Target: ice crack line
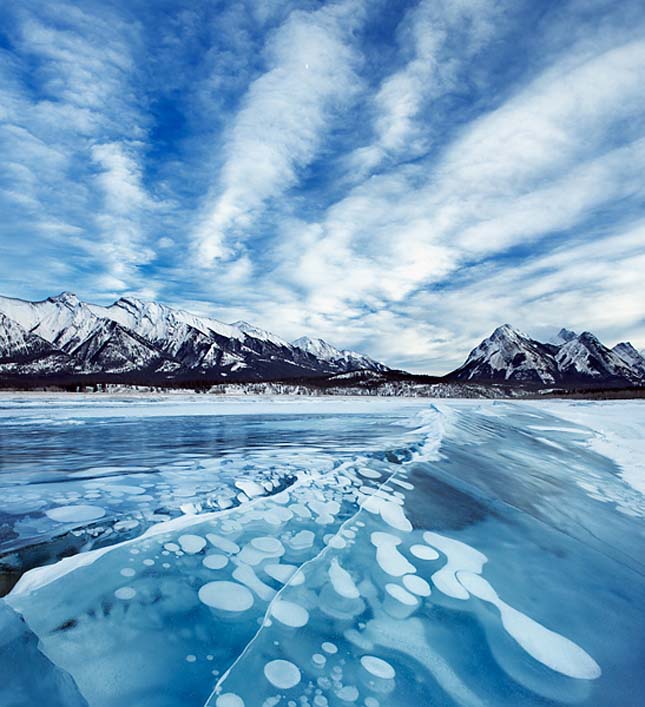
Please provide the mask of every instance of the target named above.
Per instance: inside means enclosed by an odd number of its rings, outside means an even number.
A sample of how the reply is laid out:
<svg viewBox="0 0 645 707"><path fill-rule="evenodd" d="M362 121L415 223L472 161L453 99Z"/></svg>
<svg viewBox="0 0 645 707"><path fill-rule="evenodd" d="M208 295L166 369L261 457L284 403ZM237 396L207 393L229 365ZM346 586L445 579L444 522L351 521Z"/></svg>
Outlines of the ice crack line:
<svg viewBox="0 0 645 707"><path fill-rule="evenodd" d="M280 589L269 603L259 627L230 666L220 677L203 707L207 707L219 692L222 685L236 665L250 652L264 630L266 621L270 618L272 606L290 586L295 576L306 568L319 560L323 559L332 546L328 543L314 556L301 564L284 586ZM365 505L376 496L400 473L402 469L396 469L385 478L372 493L358 503L358 509L339 526L333 537L338 537L347 526L355 522L365 509ZM433 451L436 452L440 448L442 435L438 433L433 440ZM419 461L418 458L413 458L402 463L400 467L406 467ZM334 470L338 473L345 465L356 462L347 462ZM438 415L442 414L436 407L432 406ZM440 420L437 417L437 422L440 426Z"/></svg>

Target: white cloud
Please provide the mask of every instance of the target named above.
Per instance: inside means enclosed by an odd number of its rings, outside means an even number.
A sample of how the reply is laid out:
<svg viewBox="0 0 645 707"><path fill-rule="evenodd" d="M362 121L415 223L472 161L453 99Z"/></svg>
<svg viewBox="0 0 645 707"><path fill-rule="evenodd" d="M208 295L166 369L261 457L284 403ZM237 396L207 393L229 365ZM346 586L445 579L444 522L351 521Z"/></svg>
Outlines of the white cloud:
<svg viewBox="0 0 645 707"><path fill-rule="evenodd" d="M435 100L458 89L462 74L470 62L494 35L501 30L503 4L486 0L424 0L407 12L398 29L400 51L409 57L404 66L386 77L373 97L374 125L375 139L368 145L357 149L349 156L349 164L363 174L376 168L385 157L411 157L428 149L433 133L432 116L421 117L422 110L429 108ZM456 40L459 44L459 55L449 46Z"/></svg>
<svg viewBox="0 0 645 707"><path fill-rule="evenodd" d="M267 200L281 195L297 182L299 172L314 158L329 127L333 111L350 99L355 90L357 79L353 71L354 53L347 39L360 18L361 6L358 1L351 1L330 5L313 12L294 11L269 41L266 51L268 70L251 85L232 127L225 146L226 159L196 234L199 264L205 264L233 254L237 241L243 240L258 218Z"/></svg>

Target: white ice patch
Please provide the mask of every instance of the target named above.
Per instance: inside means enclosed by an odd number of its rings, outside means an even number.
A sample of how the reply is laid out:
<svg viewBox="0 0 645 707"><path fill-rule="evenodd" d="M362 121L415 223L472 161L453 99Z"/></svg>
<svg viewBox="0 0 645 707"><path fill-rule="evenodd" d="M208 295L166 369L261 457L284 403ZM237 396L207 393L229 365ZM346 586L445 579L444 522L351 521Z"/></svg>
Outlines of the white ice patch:
<svg viewBox="0 0 645 707"><path fill-rule="evenodd" d="M220 554L214 553L208 555L203 559L202 563L206 568L214 570L218 570L222 569L226 566L228 562L228 558Z"/></svg>
<svg viewBox="0 0 645 707"><path fill-rule="evenodd" d="M137 593L135 589L131 587L128 586L117 589L114 593L115 597L119 599L124 601L128 601L134 598Z"/></svg>
<svg viewBox="0 0 645 707"><path fill-rule="evenodd" d="M206 535L207 540L215 547L228 554L232 555L240 552L240 548L238 544L220 535L214 533L210 533Z"/></svg>
<svg viewBox="0 0 645 707"><path fill-rule="evenodd" d="M396 673L393 667L389 663L382 659L371 655L365 655L360 660L361 664L366 671L375 677L382 679L393 679Z"/></svg>
<svg viewBox="0 0 645 707"><path fill-rule="evenodd" d="M99 506L87 505L70 505L68 506L61 506L45 511L46 515L53 520L62 523L76 523L85 522L98 519L105 515L105 510Z"/></svg>
<svg viewBox="0 0 645 707"><path fill-rule="evenodd" d="M245 493L250 499L256 496L260 496L265 494L265 490L259 484L254 481L250 480L237 480L234 485L239 489Z"/></svg>
<svg viewBox="0 0 645 707"><path fill-rule="evenodd" d="M439 570L432 575L432 581L439 590L445 594L454 598L465 600L469 599L469 594L456 577L456 572L462 570L476 574L481 573L483 566L487 560L487 556L466 544L431 531L426 531L423 535L424 541L445 554L448 562Z"/></svg>
<svg viewBox="0 0 645 707"><path fill-rule="evenodd" d="M252 567L242 564L233 571L232 575L235 580L245 585L253 591L263 600L269 602L275 595L275 591L259 579L255 573Z"/></svg>
<svg viewBox="0 0 645 707"><path fill-rule="evenodd" d="M219 696L216 701L216 707L246 707L243 699L234 693L226 693Z"/></svg>
<svg viewBox="0 0 645 707"><path fill-rule="evenodd" d="M355 599L359 597L360 593L353 580L350 574L339 564L338 560L334 558L331 562L328 572L332 585L336 593L343 597L350 599Z"/></svg>
<svg viewBox="0 0 645 707"><path fill-rule="evenodd" d="M407 590L421 597L426 597L431 595L431 588L427 581L417 575L405 575L402 579L403 584Z"/></svg>
<svg viewBox="0 0 645 707"><path fill-rule="evenodd" d="M395 577L399 577L409 573L416 573L416 569L396 548L402 541L397 537L388 533L377 531L370 535L371 542L376 548L376 555L377 563L385 573Z"/></svg>
<svg viewBox="0 0 645 707"><path fill-rule="evenodd" d="M407 606L417 606L418 601L414 595L398 584L389 583L385 585L385 590L387 594L398 602Z"/></svg>
<svg viewBox="0 0 645 707"><path fill-rule="evenodd" d="M230 612L240 612L245 611L253 605L254 601L251 591L247 588L239 583L227 581L216 581L205 584L201 587L198 593L200 601L210 607L220 610Z"/></svg>
<svg viewBox="0 0 645 707"><path fill-rule="evenodd" d="M427 545L415 544L409 548L411 554L416 558L429 561L439 559L439 553L435 550Z"/></svg>
<svg viewBox="0 0 645 707"><path fill-rule="evenodd" d="M296 551L308 549L312 546L315 540L315 536L313 532L309 530L301 530L292 537L289 542L289 546Z"/></svg>
<svg viewBox="0 0 645 707"><path fill-rule="evenodd" d="M200 536L192 534L187 534L179 536L178 540L182 550L188 554L196 554L202 551L206 545L206 540Z"/></svg>
<svg viewBox="0 0 645 707"><path fill-rule="evenodd" d="M402 532L409 532L412 530L412 526L410 522L406 517L404 512L400 505L390 501L382 501L379 510L382 520L391 527Z"/></svg>
<svg viewBox="0 0 645 707"><path fill-rule="evenodd" d="M601 669L591 656L575 643L561 635L548 629L526 615L510 606L501 600L491 585L478 574L461 571L456 576L467 591L484 601L493 604L499 610L503 626L518 644L535 659L553 670L573 678L589 680L598 678L601 674Z"/></svg>
<svg viewBox="0 0 645 707"><path fill-rule="evenodd" d="M283 624L292 628L300 628L308 623L309 617L309 612L303 607L293 602L279 599L272 603L270 610L271 615Z"/></svg>
<svg viewBox="0 0 645 707"><path fill-rule="evenodd" d="M263 567L265 573L273 579L283 584L287 584L288 582L293 586L298 586L304 582L304 577L302 573L298 573L298 567L294 565L284 564L268 564Z"/></svg>
<svg viewBox="0 0 645 707"><path fill-rule="evenodd" d="M301 679L301 675L300 671L296 665L289 661L279 659L268 662L264 668L264 674L268 681L275 687L279 689L290 689L300 683Z"/></svg>

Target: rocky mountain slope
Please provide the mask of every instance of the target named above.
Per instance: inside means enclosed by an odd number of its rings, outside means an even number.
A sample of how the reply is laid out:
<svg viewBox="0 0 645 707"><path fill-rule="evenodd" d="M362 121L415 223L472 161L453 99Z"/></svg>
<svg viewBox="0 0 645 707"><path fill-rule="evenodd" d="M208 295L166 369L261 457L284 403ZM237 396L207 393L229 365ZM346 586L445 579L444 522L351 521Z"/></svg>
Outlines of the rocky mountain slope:
<svg viewBox="0 0 645 707"><path fill-rule="evenodd" d="M0 296L0 376L14 378L39 376L49 378L108 375L141 380L265 380L326 375L358 370L386 371L388 367L363 355L340 350L320 340L317 348L288 342L266 331L244 322L228 324L156 303L123 297L107 307L84 303L73 294L66 292L36 303Z"/></svg>
<svg viewBox="0 0 645 707"><path fill-rule="evenodd" d="M471 351L464 364L446 377L450 380L481 383L485 382L529 384L541 387L548 386L561 386L570 387L578 385L611 386L645 385L645 360L630 343L618 344L613 350L606 347L590 332L576 333L563 328L551 342L541 343L507 324L499 327Z"/></svg>

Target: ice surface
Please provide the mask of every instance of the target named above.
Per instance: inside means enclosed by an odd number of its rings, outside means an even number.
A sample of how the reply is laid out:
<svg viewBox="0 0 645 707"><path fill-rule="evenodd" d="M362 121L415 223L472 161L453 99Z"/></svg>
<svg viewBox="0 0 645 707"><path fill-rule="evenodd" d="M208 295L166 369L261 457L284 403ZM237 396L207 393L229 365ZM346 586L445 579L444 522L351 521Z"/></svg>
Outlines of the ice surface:
<svg viewBox="0 0 645 707"><path fill-rule="evenodd" d="M89 482L78 471L124 465L84 461L83 469L65 466L65 481L46 482L32 500L48 504L44 488L58 501L11 517L9 527L22 539L80 537L85 545L80 554L26 573L6 599L25 618L51 668L69 677L81 700L98 707L177 707L188 704L222 707L320 706L411 707L428 704L489 705L640 705L644 694L642 603L645 569L640 551L645 539L636 489L627 484L614 456L592 447L592 423L557 417L558 404L467 401L386 408L381 401L371 414L348 403L346 412L320 412L306 400L299 416L278 413L279 402L253 415L228 416L226 450L194 445L195 416L185 427L180 414L164 420L157 439L189 435L190 448L163 449L165 457L130 458L131 473L95 473L84 493L63 485ZM55 535L48 509L86 505L105 508L107 515ZM139 521L109 543L95 543L96 524L111 528L114 508L108 498L119 498L119 522ZM626 403L631 427L645 421L644 409ZM42 486L42 473L34 461L19 473ZM148 496L150 516L133 512L137 499ZM93 409L83 422L97 425L102 417ZM2 674L13 668L11 655L2 657ZM110 413L103 424L129 424ZM29 495L7 483L19 496L16 507ZM610 425L619 439L618 414ZM201 432L215 433L212 419Z"/></svg>

